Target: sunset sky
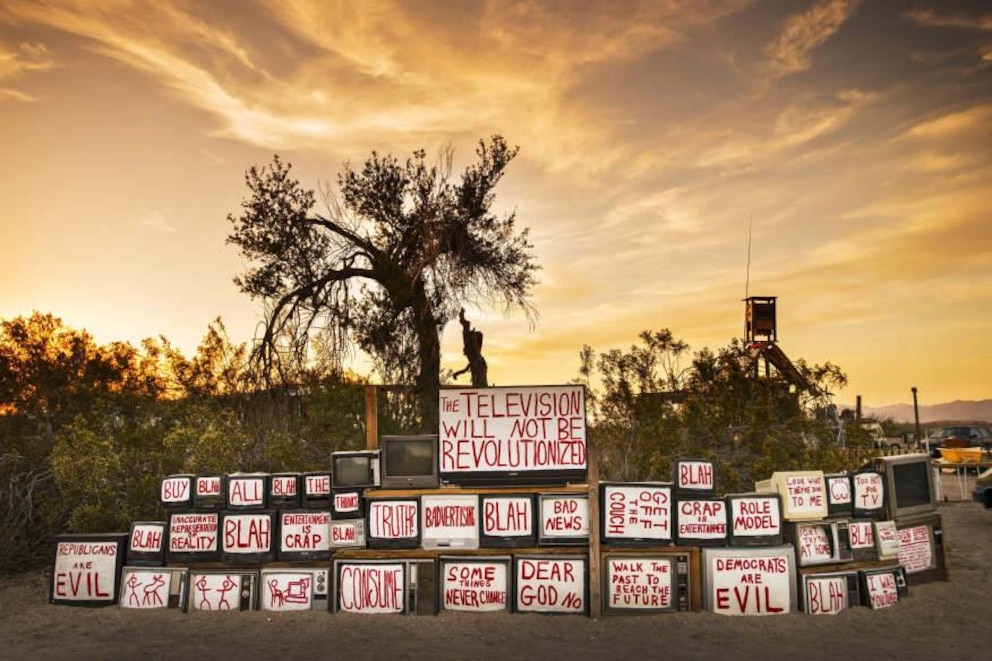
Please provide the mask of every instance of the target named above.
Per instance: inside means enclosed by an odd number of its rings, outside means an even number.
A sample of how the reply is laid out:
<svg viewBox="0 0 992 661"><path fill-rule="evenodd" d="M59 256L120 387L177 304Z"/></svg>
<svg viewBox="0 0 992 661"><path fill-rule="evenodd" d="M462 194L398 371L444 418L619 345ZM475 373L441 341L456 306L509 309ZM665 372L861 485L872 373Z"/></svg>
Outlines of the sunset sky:
<svg viewBox="0 0 992 661"><path fill-rule="evenodd" d="M918 386L921 405L992 395L992 3L939 0L755 0L551 2L524 0L170 2L2 0L0 18L0 319L49 311L103 343L163 335L191 354L214 318L221 315L234 341L249 341L259 329L261 308L231 282L246 266L227 238L227 217L247 194L243 171L280 155L309 189L334 179L344 163L360 164L373 150L401 155L454 145L457 171L472 159L476 141L500 133L521 150L497 192L498 204L529 228L542 271L532 298L541 318L533 329L522 315L471 306L468 317L484 331L490 380L498 385L563 383L576 377L583 343L600 350L630 347L641 330L669 328L695 350L720 347L742 334L744 294L778 296L779 344L790 358L839 364L851 380L837 401L875 406L911 401L910 387ZM444 365L463 366L457 322L443 334Z"/></svg>

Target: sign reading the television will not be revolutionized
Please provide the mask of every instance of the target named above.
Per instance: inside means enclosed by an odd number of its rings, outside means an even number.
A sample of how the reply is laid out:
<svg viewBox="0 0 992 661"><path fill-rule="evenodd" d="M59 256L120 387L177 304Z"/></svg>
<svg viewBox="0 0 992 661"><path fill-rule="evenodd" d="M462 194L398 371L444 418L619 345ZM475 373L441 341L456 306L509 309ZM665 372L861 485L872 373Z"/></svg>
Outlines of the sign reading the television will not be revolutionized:
<svg viewBox="0 0 992 661"><path fill-rule="evenodd" d="M584 394L582 386L536 386L532 387L503 387L479 389L445 389L440 392L440 423L439 427L440 467L442 473L520 471L585 470L587 466L587 451Z"/></svg>

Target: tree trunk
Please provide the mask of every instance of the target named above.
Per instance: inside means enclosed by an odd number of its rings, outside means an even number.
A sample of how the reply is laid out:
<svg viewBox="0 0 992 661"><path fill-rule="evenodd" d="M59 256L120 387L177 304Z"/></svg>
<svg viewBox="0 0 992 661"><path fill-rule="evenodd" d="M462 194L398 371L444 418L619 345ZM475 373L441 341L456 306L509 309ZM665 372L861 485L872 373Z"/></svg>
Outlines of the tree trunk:
<svg viewBox="0 0 992 661"><path fill-rule="evenodd" d="M438 405L440 382L440 341L438 323L422 286L418 286L413 294L413 309L418 340L419 366L415 387L421 421L421 428L428 433L437 433L439 421Z"/></svg>

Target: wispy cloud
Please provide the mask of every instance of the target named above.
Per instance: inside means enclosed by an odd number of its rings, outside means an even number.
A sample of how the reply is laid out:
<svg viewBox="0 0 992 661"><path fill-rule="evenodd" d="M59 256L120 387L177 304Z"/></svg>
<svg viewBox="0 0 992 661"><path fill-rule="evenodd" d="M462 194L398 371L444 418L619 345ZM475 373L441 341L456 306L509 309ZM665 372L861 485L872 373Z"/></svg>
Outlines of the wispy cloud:
<svg viewBox="0 0 992 661"><path fill-rule="evenodd" d="M917 8L909 11L905 14L906 18L919 25L927 27L949 27L974 30L992 31L992 13L975 16L963 14L942 14L930 9Z"/></svg>
<svg viewBox="0 0 992 661"><path fill-rule="evenodd" d="M162 233L173 233L177 230L169 221L164 212L155 210L148 213L139 219L137 223L139 227Z"/></svg>
<svg viewBox="0 0 992 661"><path fill-rule="evenodd" d="M992 117L992 105L979 105L964 110L949 113L920 122L904 133L904 137L931 139L945 139L954 137L978 128L985 128L989 126L989 121Z"/></svg>
<svg viewBox="0 0 992 661"><path fill-rule="evenodd" d="M794 15L785 21L783 28L777 39L766 50L769 70L775 75L783 76L805 71L811 67L810 53L837 32L841 27L856 11L860 0L821 0L806 12Z"/></svg>
<svg viewBox="0 0 992 661"><path fill-rule="evenodd" d="M41 71L53 68L55 64L43 43L21 43L15 48L0 44L0 83L10 83L32 72ZM4 86L0 88L0 99L7 98L25 102L37 100L34 96L16 88Z"/></svg>

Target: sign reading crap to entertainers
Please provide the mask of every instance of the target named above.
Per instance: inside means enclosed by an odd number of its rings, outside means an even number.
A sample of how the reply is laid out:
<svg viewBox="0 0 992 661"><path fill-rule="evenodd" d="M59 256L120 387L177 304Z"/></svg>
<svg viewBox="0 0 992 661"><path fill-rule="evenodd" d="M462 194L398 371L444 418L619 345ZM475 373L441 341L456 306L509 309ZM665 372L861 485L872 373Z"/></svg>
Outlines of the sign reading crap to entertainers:
<svg viewBox="0 0 992 661"><path fill-rule="evenodd" d="M440 471L455 478L460 474L503 472L566 471L586 472L587 460L584 391L581 386L547 386L441 390L439 424Z"/></svg>

